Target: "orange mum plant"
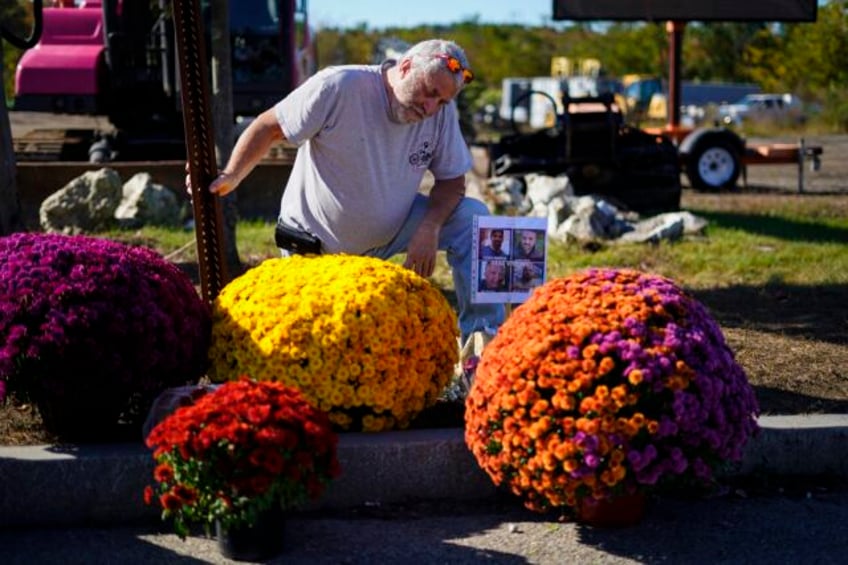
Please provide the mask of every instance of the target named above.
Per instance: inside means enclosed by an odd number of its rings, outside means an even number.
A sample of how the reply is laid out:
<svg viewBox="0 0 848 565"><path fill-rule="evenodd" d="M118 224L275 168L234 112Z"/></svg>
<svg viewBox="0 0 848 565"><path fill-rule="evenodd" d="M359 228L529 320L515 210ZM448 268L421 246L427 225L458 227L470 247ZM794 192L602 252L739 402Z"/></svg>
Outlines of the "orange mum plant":
<svg viewBox="0 0 848 565"><path fill-rule="evenodd" d="M705 307L668 279L631 270L593 269L547 282L511 315L482 355L466 405L466 442L477 460L497 485L505 484L533 510L578 509L582 501L603 500L648 489L664 481L693 480L701 484L710 483L719 465L741 459L746 441L756 430L757 401L747 378Z"/></svg>

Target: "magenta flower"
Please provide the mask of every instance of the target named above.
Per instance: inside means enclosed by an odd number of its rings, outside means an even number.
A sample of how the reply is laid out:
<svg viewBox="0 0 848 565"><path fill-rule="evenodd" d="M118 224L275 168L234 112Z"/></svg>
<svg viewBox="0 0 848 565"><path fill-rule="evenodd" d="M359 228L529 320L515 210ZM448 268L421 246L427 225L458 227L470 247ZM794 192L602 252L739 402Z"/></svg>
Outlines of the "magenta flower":
<svg viewBox="0 0 848 565"><path fill-rule="evenodd" d="M93 237L22 233L0 238L0 254L5 259L0 269L0 381L9 392L35 401L48 428L62 436L85 435L85 429L96 434L115 426L118 420L139 425L156 395L166 388L195 381L205 372L210 330L210 314L186 275L154 251Z"/></svg>

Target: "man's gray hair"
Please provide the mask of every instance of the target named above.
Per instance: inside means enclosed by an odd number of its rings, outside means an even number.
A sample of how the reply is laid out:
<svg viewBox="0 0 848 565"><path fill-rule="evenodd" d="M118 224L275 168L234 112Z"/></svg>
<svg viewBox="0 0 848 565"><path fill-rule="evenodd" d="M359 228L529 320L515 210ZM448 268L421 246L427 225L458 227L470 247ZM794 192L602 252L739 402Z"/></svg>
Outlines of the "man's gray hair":
<svg viewBox="0 0 848 565"><path fill-rule="evenodd" d="M410 58L415 69L423 73L429 73L437 71L445 71L453 76L459 92L465 85L462 72L454 73L449 70L441 56L454 57L459 61L463 68L469 68L468 59L463 49L453 41L438 39L430 39L419 42L408 49L399 59Z"/></svg>

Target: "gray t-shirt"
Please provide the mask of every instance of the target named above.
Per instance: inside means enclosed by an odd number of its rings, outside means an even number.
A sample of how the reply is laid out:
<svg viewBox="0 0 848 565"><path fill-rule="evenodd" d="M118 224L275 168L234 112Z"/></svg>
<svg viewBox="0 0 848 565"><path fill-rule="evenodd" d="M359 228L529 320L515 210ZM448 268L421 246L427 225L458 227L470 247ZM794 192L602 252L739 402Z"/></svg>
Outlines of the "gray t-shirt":
<svg viewBox="0 0 848 565"><path fill-rule="evenodd" d="M416 124L399 124L390 119L390 106L379 66L349 66L327 67L308 79L305 83L275 106L276 117L287 139L299 146L293 169L282 198L280 216L284 223L301 228L319 237L328 253L343 252L356 254L387 244L399 230L407 216L426 170L430 170L436 179L448 179L464 175L471 167L470 153L460 131L455 103L444 105L436 115Z"/></svg>

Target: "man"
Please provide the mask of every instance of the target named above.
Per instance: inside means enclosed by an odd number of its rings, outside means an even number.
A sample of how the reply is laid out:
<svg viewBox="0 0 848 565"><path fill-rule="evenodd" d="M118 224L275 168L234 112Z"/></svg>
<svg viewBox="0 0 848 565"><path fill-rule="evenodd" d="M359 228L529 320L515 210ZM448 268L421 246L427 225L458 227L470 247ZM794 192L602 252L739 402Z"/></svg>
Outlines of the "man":
<svg viewBox="0 0 848 565"><path fill-rule="evenodd" d="M504 241L504 230L502 229L496 228L491 230L489 237L489 245L484 245L481 251L481 258L506 258L508 255L502 248Z"/></svg>
<svg viewBox="0 0 848 565"><path fill-rule="evenodd" d="M540 261L544 259L544 253L537 248L537 240L538 238L536 230L521 230L519 233L518 244L516 247L515 259L520 259Z"/></svg>
<svg viewBox="0 0 848 565"><path fill-rule="evenodd" d="M483 273L483 277L480 282L479 291L488 292L502 292L507 290L506 265L504 261L493 260L486 262Z"/></svg>
<svg viewBox="0 0 848 565"><path fill-rule="evenodd" d="M228 164L210 186L210 191L222 196L236 189L274 144L286 140L299 146L296 159L282 198L278 222L282 230L314 240L320 252L359 254L386 259L406 251L404 266L427 278L434 270L437 250L445 250L453 275L463 342L474 331L498 327L504 319L503 305L471 304L472 219L476 215L488 215L486 204L465 196L465 175L471 166L471 155L461 133L454 98L473 77L463 50L453 42L434 39L415 44L397 60L388 60L380 65L350 65L326 68L309 79L278 104L258 116L238 139ZM427 169L436 180L427 197L417 191Z"/></svg>
<svg viewBox="0 0 848 565"><path fill-rule="evenodd" d="M513 289L528 290L537 287L542 283L541 270L541 264L527 261L519 261L513 263L512 267L513 273Z"/></svg>

